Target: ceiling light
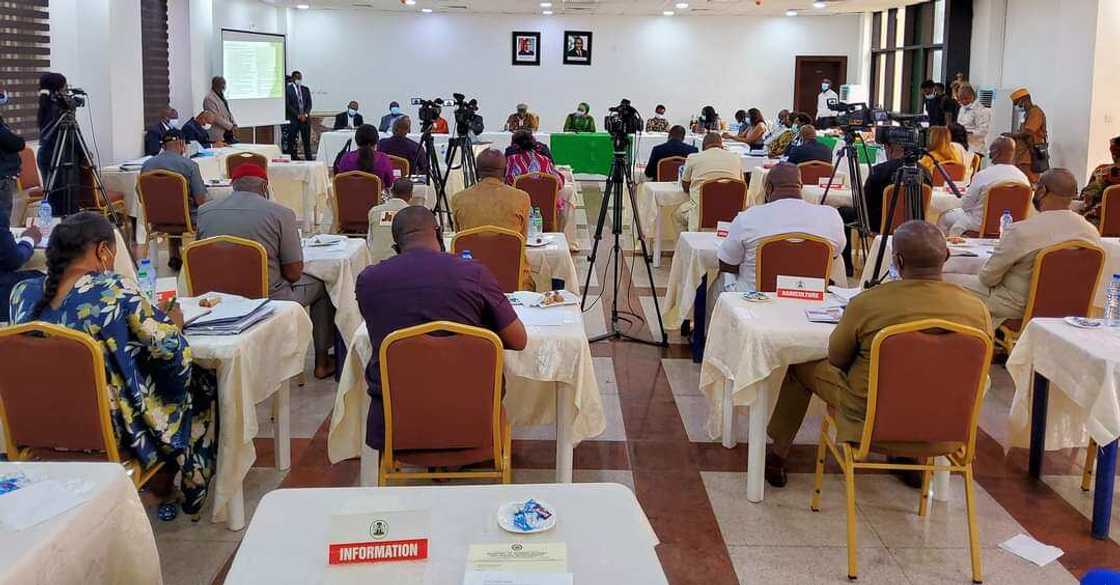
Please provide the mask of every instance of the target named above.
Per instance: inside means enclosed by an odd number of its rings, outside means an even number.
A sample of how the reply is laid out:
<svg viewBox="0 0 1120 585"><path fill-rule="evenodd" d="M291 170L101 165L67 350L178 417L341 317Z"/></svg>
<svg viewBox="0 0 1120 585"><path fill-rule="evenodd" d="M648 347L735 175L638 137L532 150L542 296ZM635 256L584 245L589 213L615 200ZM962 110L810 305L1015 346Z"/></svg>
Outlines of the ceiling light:
<svg viewBox="0 0 1120 585"><path fill-rule="evenodd" d="M665 16L673 16L675 13L672 11L667 10L662 12L662 14Z"/></svg>
<svg viewBox="0 0 1120 585"><path fill-rule="evenodd" d="M297 3L296 8L300 10L306 10L310 8L311 7L307 4L298 4Z"/></svg>
<svg viewBox="0 0 1120 585"><path fill-rule="evenodd" d="M786 17L787 16L796 16L798 15L798 11L791 9L790 9L785 12Z"/></svg>
<svg viewBox="0 0 1120 585"><path fill-rule="evenodd" d="M416 4L416 0L404 0L404 3L407 5L414 5Z"/></svg>
<svg viewBox="0 0 1120 585"><path fill-rule="evenodd" d="M675 8L683 10L689 8L689 4L685 2L680 2L676 4L675 3Z"/></svg>
<svg viewBox="0 0 1120 585"><path fill-rule="evenodd" d="M545 8L551 8L552 6L552 2L540 2L540 7Z"/></svg>
<svg viewBox="0 0 1120 585"><path fill-rule="evenodd" d="M552 15L553 13L553 11L549 10L545 10L541 13L544 15Z"/></svg>
<svg viewBox="0 0 1120 585"><path fill-rule="evenodd" d="M825 1L821 0L817 0L817 1L813 3L813 7L817 9L822 9L827 7L827 3Z"/></svg>
<svg viewBox="0 0 1120 585"><path fill-rule="evenodd" d="M431 13L434 11L430 8L422 8L421 11L423 13Z"/></svg>

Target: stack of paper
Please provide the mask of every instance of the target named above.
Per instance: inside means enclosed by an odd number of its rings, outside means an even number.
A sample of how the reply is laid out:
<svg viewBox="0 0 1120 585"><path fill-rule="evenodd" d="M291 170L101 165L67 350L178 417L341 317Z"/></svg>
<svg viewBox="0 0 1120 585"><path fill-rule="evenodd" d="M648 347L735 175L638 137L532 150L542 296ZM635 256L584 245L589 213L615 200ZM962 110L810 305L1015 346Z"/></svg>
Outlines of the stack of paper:
<svg viewBox="0 0 1120 585"><path fill-rule="evenodd" d="M221 300L214 307L198 309L198 299L183 299L184 316L189 313L194 317L187 321L186 332L199 335L239 335L270 315L273 309L268 299L248 299L234 295L213 293L207 297L218 296Z"/></svg>
<svg viewBox="0 0 1120 585"><path fill-rule="evenodd" d="M139 159L124 162L120 166L120 170L125 172L130 171L136 171L140 170L145 162L152 157L146 156Z"/></svg>

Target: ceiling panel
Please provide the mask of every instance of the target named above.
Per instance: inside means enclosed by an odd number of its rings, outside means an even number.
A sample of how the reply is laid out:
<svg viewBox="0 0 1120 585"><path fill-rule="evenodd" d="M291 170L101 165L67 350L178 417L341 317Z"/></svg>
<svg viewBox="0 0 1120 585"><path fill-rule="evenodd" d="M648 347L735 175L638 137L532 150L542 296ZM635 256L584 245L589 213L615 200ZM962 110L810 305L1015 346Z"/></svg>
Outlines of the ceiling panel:
<svg viewBox="0 0 1120 585"><path fill-rule="evenodd" d="M780 15L791 9L799 11L807 15L861 12L915 3L920 0L826 0L826 8L814 8L814 0L552 0L552 7L547 8L556 14L639 15L658 15L667 10L675 12L676 16L699 15L752 15L767 16ZM404 0L261 0L272 5L291 7L306 5L313 10L361 10L415 12L423 8L430 8L436 12L459 13L465 12L476 13L535 14L543 10L538 0L415 0L415 4L406 4ZM683 9L677 8L678 2L686 2L689 6Z"/></svg>

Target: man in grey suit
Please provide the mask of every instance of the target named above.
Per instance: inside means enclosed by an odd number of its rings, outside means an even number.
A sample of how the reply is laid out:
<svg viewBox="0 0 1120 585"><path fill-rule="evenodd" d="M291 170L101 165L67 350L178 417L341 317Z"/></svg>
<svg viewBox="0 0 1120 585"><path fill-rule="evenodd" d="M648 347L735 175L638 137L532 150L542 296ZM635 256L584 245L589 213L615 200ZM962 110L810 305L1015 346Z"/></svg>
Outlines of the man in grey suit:
<svg viewBox="0 0 1120 585"><path fill-rule="evenodd" d="M170 128L162 135L162 150L156 155L146 160L141 169L141 174L159 170L169 171L182 176L188 181L190 213L192 224L196 223L198 207L207 202L208 191L198 164L186 156L186 143L183 139L182 131L177 128ZM169 267L178 271L182 264L179 252L181 241L175 238L169 238Z"/></svg>
<svg viewBox="0 0 1120 585"><path fill-rule="evenodd" d="M211 142L223 142L227 144L233 144L237 142L234 133L238 126L235 122L224 94L226 87L226 80L220 76L215 76L212 80L211 92L204 98L203 110L210 112L215 116L210 131Z"/></svg>

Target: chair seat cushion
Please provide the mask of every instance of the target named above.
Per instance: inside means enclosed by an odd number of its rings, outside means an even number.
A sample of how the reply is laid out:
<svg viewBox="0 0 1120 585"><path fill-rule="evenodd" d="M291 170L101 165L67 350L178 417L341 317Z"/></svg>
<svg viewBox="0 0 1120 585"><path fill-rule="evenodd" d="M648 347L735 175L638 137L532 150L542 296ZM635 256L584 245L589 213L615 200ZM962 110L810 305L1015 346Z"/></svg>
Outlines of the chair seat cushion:
<svg viewBox="0 0 1120 585"><path fill-rule="evenodd" d="M24 190L24 193L28 200L35 200L43 198L43 190L41 186L34 186L36 187L31 187Z"/></svg>

